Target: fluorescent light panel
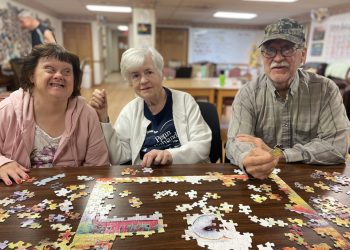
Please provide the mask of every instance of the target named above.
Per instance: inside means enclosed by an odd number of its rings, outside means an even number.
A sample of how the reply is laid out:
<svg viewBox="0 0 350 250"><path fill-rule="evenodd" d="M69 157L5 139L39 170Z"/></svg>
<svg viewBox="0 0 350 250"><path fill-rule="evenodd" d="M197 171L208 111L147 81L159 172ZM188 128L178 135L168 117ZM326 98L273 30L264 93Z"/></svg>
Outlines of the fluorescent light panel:
<svg viewBox="0 0 350 250"><path fill-rule="evenodd" d="M254 13L248 13L230 12L222 12L220 11L213 14L215 15L212 16L219 18L224 18L241 19L252 19L256 17L258 15Z"/></svg>
<svg viewBox="0 0 350 250"><path fill-rule="evenodd" d="M287 3L291 3L299 1L297 0L242 0L245 1L260 2L274 2Z"/></svg>
<svg viewBox="0 0 350 250"><path fill-rule="evenodd" d="M131 13L132 10L131 7L121 6L117 6L99 5L86 5L86 8L91 11L109 12L127 13Z"/></svg>
<svg viewBox="0 0 350 250"><path fill-rule="evenodd" d="M128 31L128 26L126 25L118 25L117 28L118 30L123 31Z"/></svg>

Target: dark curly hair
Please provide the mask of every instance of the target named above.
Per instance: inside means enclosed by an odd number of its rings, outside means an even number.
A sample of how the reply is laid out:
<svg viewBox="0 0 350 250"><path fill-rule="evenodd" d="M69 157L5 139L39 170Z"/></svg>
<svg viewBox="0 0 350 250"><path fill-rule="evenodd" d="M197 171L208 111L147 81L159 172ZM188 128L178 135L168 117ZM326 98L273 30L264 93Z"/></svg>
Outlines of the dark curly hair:
<svg viewBox="0 0 350 250"><path fill-rule="evenodd" d="M29 55L25 57L23 62L23 66L20 79L21 87L25 90L31 91L34 87L34 83L29 79L32 77L40 59L41 58L54 58L60 61L68 63L72 65L74 77L74 83L73 92L71 97L80 96L80 92L82 76L82 73L80 69L80 62L79 57L72 53L68 51L63 47L57 44L48 43L50 44L44 44L38 45L34 47Z"/></svg>

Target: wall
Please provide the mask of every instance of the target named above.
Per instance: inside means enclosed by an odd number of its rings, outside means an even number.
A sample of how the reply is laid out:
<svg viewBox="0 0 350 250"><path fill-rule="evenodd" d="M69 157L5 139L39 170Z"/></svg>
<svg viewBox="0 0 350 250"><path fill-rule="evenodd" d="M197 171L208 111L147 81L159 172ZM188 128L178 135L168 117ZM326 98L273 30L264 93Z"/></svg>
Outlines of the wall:
<svg viewBox="0 0 350 250"><path fill-rule="evenodd" d="M118 50L118 30L114 29L109 27L108 30L107 50L107 63L106 68L107 66L107 73L109 74L115 71L117 71L119 70L119 66L118 57L119 59Z"/></svg>
<svg viewBox="0 0 350 250"><path fill-rule="evenodd" d="M94 75L95 79L94 80L95 84L100 84L103 82L104 78L104 73L105 67L104 63L105 59L103 55L102 35L105 34L102 29L104 28L100 26L97 21L94 22L92 22L92 38L93 44L92 42L93 48L93 55L94 61L93 59L94 65L93 63L94 71Z"/></svg>
<svg viewBox="0 0 350 250"><path fill-rule="evenodd" d="M155 47L155 30L156 23L155 10L153 9L137 8L133 8L132 15L132 30L129 31L134 33L129 39L131 42L131 47L141 48L150 47Z"/></svg>

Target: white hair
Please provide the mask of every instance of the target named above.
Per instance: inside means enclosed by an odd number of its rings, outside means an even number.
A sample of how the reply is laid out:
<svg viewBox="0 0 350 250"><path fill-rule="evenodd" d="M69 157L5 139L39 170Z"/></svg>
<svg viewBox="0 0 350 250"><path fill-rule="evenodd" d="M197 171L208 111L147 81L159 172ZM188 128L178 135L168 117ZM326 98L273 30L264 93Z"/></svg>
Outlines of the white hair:
<svg viewBox="0 0 350 250"><path fill-rule="evenodd" d="M142 66L144 62L146 54L150 54L155 67L157 71L161 74L162 74L164 65L163 57L161 55L157 50L151 47L148 48L130 48L123 53L121 60L121 72L122 76L124 79L128 79L128 76L131 71L136 69Z"/></svg>
<svg viewBox="0 0 350 250"><path fill-rule="evenodd" d="M23 10L18 14L18 18L23 18L30 17L35 18L35 17L34 13L28 10Z"/></svg>

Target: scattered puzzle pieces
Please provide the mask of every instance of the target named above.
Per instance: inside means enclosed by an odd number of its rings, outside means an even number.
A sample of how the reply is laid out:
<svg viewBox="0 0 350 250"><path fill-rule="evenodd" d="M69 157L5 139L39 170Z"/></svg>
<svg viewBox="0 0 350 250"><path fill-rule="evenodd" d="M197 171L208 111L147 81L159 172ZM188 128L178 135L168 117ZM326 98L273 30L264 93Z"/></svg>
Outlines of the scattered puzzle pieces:
<svg viewBox="0 0 350 250"><path fill-rule="evenodd" d="M131 197L133 198L129 199L129 203L131 207L137 208L141 208L140 207L143 203L141 202L139 198L135 197Z"/></svg>
<svg viewBox="0 0 350 250"><path fill-rule="evenodd" d="M130 195L131 194L133 193L127 190L125 190L119 193L120 197L126 197Z"/></svg>
<svg viewBox="0 0 350 250"><path fill-rule="evenodd" d="M77 180L91 181L95 179L94 178L90 176L91 177L87 176L77 176Z"/></svg>
<svg viewBox="0 0 350 250"><path fill-rule="evenodd" d="M261 250L271 250L275 249L273 247L276 245L273 243L268 242L263 245L261 244L257 245L258 249Z"/></svg>

